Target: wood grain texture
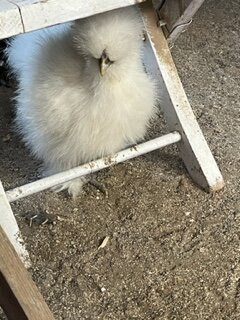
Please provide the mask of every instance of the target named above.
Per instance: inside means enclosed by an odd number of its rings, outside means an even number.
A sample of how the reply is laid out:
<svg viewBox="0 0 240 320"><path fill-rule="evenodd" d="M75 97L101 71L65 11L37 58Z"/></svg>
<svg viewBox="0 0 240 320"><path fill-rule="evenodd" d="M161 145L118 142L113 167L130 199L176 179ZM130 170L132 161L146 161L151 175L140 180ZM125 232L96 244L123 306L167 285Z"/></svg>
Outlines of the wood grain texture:
<svg viewBox="0 0 240 320"><path fill-rule="evenodd" d="M159 15L162 21L163 21L167 24L163 27L166 35L172 43L176 40L179 35L187 29L191 22L194 16L205 0L166 0L159 11Z"/></svg>
<svg viewBox="0 0 240 320"><path fill-rule="evenodd" d="M145 27L148 35L146 45L148 65L146 64L147 71L158 80L161 105L163 111L170 131L177 131L181 134L182 139L178 144L180 154L189 173L195 182L200 186L208 191L217 191L224 187L224 183L223 178L195 117L190 105L178 74L167 43L161 28L157 27L157 18L150 1L141 6Z"/></svg>
<svg viewBox="0 0 240 320"><path fill-rule="evenodd" d="M17 300L8 283L2 273L0 271L0 305L3 310L5 310L8 317L8 320L16 320L16 314L17 316L17 320L28 320L23 310Z"/></svg>
<svg viewBox="0 0 240 320"><path fill-rule="evenodd" d="M6 38L16 34L22 33L23 32L23 28L21 20L21 17L17 6L13 4L6 0L1 0L0 3L0 39Z"/></svg>
<svg viewBox="0 0 240 320"><path fill-rule="evenodd" d="M6 294L2 296L0 301L5 313L8 317L11 316L9 319L15 320L19 319L38 320L55 320L51 312L28 272L19 258L12 245L1 227L0 228L0 275L1 273L0 282L0 292L5 290ZM14 311L19 312L14 315ZM11 303L8 302L10 298Z"/></svg>
<svg viewBox="0 0 240 320"><path fill-rule="evenodd" d="M89 16L103 12L143 2L145 0L106 0L102 1L94 0L89 0L85 1L81 0L70 0L66 1L52 0L0 0L0 17L2 17L0 24L5 28L0 28L0 38L3 38L23 32L26 32L61 23Z"/></svg>

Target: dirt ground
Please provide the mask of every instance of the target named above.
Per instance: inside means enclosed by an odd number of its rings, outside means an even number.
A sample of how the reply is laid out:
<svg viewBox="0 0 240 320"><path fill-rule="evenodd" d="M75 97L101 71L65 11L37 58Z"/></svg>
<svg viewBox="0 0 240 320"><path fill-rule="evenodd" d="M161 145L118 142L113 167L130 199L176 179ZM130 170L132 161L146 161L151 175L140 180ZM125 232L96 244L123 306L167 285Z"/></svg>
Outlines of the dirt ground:
<svg viewBox="0 0 240 320"><path fill-rule="evenodd" d="M196 320L227 320L240 319L240 141L240 89L239 85L240 51L240 2L236 0L207 0L187 32L181 36L172 52L186 91L197 118L226 181L226 187L217 194L207 194L192 183L175 148L169 147L101 172L98 176L98 181L106 185L108 197L90 185L85 186L83 195L74 201L61 194L46 192L29 197L12 205L32 260L31 274L57 319L72 320L84 319L119 320L125 319L152 320ZM40 164L31 157L11 128L14 110L10 103L12 89L1 87L0 132L0 176L6 189L37 179ZM29 225L29 217L36 214L50 221L43 225ZM156 136L166 131L161 117L154 126L150 134ZM97 249L107 235L110 239L104 249Z"/></svg>

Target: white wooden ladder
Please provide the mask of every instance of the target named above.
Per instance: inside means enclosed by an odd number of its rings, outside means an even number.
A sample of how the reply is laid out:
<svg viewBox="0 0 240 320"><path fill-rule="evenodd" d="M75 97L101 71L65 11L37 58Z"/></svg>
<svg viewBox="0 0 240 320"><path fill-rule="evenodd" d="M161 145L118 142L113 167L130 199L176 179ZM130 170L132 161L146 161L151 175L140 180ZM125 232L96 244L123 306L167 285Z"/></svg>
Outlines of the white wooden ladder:
<svg viewBox="0 0 240 320"><path fill-rule="evenodd" d="M185 93L170 52L168 43L159 24L159 19L150 1L112 0L100 1L98 9L94 5L97 1L89 0L81 6L77 0L72 0L59 7L56 0L50 0L46 2L31 0L26 1L22 0L9 2L4 0L6 15L9 19L18 17L16 8L21 15L21 21L18 21L13 29L5 28L0 37L4 38L12 35L75 19L116 8L143 2L140 7L146 34L145 49L145 63L147 71L157 79L160 92L161 105L170 133L161 137L143 143L133 148L126 149L111 157L97 160L81 166L8 191L4 190L0 181L0 224L6 233L25 264L29 266L29 258L21 237L16 220L10 206L10 203L34 193L39 192L75 178L97 171L112 165L160 148L170 144L176 143L181 157L192 179L202 188L208 191L219 191L224 185L224 181L212 154L197 122ZM38 18L35 23L33 19L39 9L50 20ZM63 10L63 6L65 10L62 15L56 15L59 10ZM0 18L4 9L0 5ZM203 0L192 0L195 2Z"/></svg>

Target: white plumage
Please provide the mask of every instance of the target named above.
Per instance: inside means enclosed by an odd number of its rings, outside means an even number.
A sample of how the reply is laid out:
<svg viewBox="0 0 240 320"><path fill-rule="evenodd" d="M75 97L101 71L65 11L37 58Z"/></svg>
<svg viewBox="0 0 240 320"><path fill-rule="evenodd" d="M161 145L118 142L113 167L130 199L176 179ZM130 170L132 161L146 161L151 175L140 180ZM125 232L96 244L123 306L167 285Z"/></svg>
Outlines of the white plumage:
<svg viewBox="0 0 240 320"><path fill-rule="evenodd" d="M45 168L48 174L56 173L116 152L130 144L134 144L143 138L150 120L155 113L156 100L154 83L144 71L141 57L142 35L142 24L137 10L131 6L123 9L119 9L66 24L17 36L11 42L7 51L9 64L19 81L19 90L16 98L17 110L17 125L21 132L25 141L35 155L44 162ZM74 196L80 192L83 180L77 179L63 186Z"/></svg>

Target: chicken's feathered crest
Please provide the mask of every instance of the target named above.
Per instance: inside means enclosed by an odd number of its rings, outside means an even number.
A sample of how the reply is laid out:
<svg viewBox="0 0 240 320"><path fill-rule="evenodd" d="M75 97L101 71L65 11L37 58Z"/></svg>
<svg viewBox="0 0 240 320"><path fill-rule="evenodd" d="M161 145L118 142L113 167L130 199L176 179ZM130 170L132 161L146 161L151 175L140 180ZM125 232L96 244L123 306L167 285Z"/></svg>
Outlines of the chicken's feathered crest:
<svg viewBox="0 0 240 320"><path fill-rule="evenodd" d="M105 50L112 61L116 61L130 54L138 54L139 48L141 45L141 39L142 25L140 17L136 8L127 7L122 9L114 10L92 17L79 20L77 22L74 26L74 40L77 47L81 54L93 57L98 60L101 56L103 51ZM139 41L135 41L138 37Z"/></svg>

